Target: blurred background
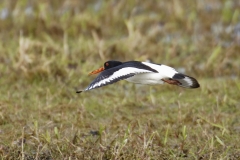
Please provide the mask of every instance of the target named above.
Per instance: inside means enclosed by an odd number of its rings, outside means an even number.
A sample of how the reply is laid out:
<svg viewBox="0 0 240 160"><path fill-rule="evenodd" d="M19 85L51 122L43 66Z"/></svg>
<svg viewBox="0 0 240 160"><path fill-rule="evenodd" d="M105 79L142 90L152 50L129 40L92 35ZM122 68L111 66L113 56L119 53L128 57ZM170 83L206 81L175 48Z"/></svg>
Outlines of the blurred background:
<svg viewBox="0 0 240 160"><path fill-rule="evenodd" d="M160 155L166 158L187 157L191 159L234 159L240 156L239 150L240 116L239 108L240 90L239 76L240 70L240 0L167 0L163 1L149 0L145 1L137 0L8 0L0 0L0 141L0 156L7 159L25 158L60 159L68 158L89 159L158 159ZM181 72L194 77L200 82L202 88L195 90L184 90L173 86L141 87L122 82L78 95L74 92L78 88L84 88L95 78L87 76L89 72L102 66L106 60L128 61L132 60L143 61L149 60L153 62L172 66Z"/></svg>
<svg viewBox="0 0 240 160"><path fill-rule="evenodd" d="M53 76L65 77L69 69L78 69L80 73L86 73L81 68L86 65L101 65L107 60L113 59L122 61L135 60L146 61L148 58L156 63L161 63L176 67L180 67L197 75L205 77L227 76L234 77L239 76L240 60L238 54L240 43L240 2L237 0L181 1L161 1L157 2L152 0L144 2L135 0L131 1L120 1L114 0L106 1L102 0L92 1L64 0L54 1L41 1L27 0L15 1L1 0L0 20L1 56L2 68L17 70L19 74L24 74L28 76L34 72L35 76L45 77L49 72Z"/></svg>

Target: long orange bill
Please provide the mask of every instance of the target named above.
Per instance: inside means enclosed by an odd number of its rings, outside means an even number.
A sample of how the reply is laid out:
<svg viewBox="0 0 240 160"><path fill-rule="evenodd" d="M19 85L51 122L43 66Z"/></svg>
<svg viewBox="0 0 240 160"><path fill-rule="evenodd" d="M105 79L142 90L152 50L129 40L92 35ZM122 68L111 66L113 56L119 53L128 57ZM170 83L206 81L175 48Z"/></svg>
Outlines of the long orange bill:
<svg viewBox="0 0 240 160"><path fill-rule="evenodd" d="M104 71L104 67L102 67L89 73L89 75L97 74L98 73Z"/></svg>

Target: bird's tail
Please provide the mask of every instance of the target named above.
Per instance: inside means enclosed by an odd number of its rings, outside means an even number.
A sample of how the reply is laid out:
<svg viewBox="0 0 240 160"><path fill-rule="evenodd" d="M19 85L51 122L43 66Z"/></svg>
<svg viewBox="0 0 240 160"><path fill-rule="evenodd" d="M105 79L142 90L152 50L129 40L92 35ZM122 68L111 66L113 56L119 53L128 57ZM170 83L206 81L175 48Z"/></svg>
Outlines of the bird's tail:
<svg viewBox="0 0 240 160"><path fill-rule="evenodd" d="M175 80L179 82L180 83L175 84L177 85L185 88L196 88L200 87L199 83L198 82L195 78L179 73L176 73L172 78L172 80Z"/></svg>

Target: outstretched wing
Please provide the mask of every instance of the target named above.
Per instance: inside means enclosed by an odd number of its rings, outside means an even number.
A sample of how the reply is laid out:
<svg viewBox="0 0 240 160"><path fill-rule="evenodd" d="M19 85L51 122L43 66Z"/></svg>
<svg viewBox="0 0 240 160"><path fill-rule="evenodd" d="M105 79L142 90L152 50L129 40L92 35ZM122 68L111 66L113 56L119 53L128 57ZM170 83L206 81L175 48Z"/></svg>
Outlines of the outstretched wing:
<svg viewBox="0 0 240 160"><path fill-rule="evenodd" d="M127 63L105 70L98 75L91 83L87 88L83 90L84 91L92 90L93 89L108 85L133 76L137 74L154 72L158 72L157 71L151 68L151 69L140 62L139 63L137 67L135 62L133 67L131 63ZM81 93L82 91L77 91L77 93Z"/></svg>

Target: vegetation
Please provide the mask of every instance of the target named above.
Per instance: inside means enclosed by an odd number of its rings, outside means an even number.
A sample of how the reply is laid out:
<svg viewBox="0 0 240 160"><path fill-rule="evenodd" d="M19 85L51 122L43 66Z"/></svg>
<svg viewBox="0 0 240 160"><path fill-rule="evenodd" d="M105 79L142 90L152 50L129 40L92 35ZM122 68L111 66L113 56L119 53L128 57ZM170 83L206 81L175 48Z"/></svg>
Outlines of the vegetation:
<svg viewBox="0 0 240 160"><path fill-rule="evenodd" d="M110 1L73 1L32 1L28 0L14 1L4 0L0 5L0 102L0 159L134 159L240 159L240 102L240 83L239 79L240 65L239 53L240 49L240 4L237 0L179 1L136 1L132 0ZM76 89L85 87L96 77L88 76L89 72L102 66L104 62L111 59L123 61L136 60L140 61L151 60L156 63L161 63L174 67L199 80L201 88L193 90L179 88L175 86L166 85L152 86L141 86L122 81L112 85L79 94L75 93Z"/></svg>

